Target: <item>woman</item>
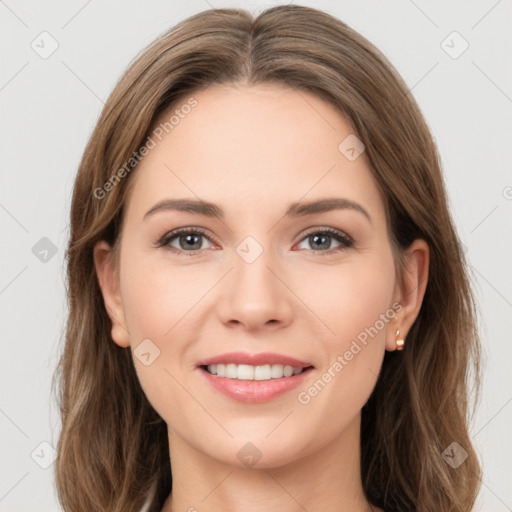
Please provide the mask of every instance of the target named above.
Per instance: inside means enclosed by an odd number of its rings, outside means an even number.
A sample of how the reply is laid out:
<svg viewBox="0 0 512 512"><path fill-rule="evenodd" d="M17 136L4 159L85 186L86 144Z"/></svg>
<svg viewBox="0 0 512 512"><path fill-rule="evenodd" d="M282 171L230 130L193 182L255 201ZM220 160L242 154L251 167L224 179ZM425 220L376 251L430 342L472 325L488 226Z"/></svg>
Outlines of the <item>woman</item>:
<svg viewBox="0 0 512 512"><path fill-rule="evenodd" d="M69 316L64 350L58 369L62 423L56 466L58 496L65 511L161 511L196 510L471 511L479 488L480 467L468 433L469 400L467 376L471 367L479 383L479 346L474 303L459 242L449 212L437 151L424 119L401 78L375 47L339 20L310 7L284 6L268 9L254 19L246 10L209 10L184 21L159 38L134 61L111 93L84 153L74 187L68 255Z"/></svg>

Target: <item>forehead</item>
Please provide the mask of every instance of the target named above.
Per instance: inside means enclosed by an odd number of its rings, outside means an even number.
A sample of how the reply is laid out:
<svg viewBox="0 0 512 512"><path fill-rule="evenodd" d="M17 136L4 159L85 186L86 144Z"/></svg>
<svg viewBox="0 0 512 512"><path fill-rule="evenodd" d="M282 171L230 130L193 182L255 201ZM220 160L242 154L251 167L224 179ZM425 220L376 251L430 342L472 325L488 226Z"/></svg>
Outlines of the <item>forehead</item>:
<svg viewBox="0 0 512 512"><path fill-rule="evenodd" d="M127 210L140 216L158 200L176 197L199 198L221 204L227 215L239 213L234 209L270 207L328 195L344 197L362 202L378 216L383 214L383 204L364 152L354 160L349 159L339 148L340 143L354 136L352 127L335 108L312 94L273 84L250 86L217 85L190 94L164 112L156 122L151 136L155 144L133 173Z"/></svg>

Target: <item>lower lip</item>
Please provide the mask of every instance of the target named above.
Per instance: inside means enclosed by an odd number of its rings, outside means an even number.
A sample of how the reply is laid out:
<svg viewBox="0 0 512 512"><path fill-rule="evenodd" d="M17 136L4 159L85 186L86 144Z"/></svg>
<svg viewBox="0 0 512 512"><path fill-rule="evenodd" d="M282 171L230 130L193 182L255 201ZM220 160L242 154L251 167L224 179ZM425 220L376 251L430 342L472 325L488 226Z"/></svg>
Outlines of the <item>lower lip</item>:
<svg viewBox="0 0 512 512"><path fill-rule="evenodd" d="M213 388L227 396L241 402L258 403L269 401L299 386L313 372L314 368L310 367L299 374L289 377L260 381L252 380L241 380L215 376L210 373L201 367L199 369L206 378Z"/></svg>

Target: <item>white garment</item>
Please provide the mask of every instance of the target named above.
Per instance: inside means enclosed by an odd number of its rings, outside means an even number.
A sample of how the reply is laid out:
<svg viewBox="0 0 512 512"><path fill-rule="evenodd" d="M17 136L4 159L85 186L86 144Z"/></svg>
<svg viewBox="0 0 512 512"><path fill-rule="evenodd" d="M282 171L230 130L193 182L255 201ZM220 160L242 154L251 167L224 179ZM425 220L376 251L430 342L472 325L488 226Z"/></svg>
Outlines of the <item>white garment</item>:
<svg viewBox="0 0 512 512"><path fill-rule="evenodd" d="M141 509L140 508L140 512L148 512L151 502L156 492L157 484L157 482L155 482L145 501Z"/></svg>
<svg viewBox="0 0 512 512"><path fill-rule="evenodd" d="M148 512L151 501L153 496L151 495L153 494L149 494L141 509L140 508L140 512Z"/></svg>

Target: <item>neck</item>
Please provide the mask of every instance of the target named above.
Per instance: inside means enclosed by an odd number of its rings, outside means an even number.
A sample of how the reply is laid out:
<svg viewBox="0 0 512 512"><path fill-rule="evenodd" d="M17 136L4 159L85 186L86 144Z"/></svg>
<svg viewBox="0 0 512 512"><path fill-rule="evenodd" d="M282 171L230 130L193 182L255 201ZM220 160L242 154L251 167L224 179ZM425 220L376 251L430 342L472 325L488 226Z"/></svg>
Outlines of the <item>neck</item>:
<svg viewBox="0 0 512 512"><path fill-rule="evenodd" d="M300 510L322 510L326 512L379 512L376 507L371 507L364 496L360 473L360 415L357 415L342 433L333 441L315 452L278 467L256 468L236 467L222 462L197 451L174 432L169 430L173 488L161 512L208 510L212 512L221 512L228 510L235 512L264 512L271 510L290 512Z"/></svg>

